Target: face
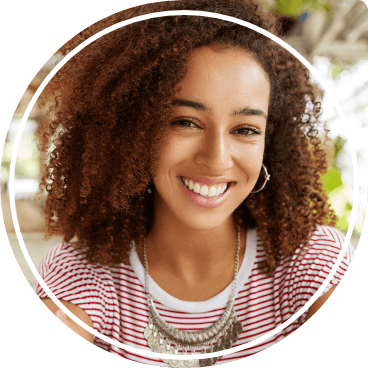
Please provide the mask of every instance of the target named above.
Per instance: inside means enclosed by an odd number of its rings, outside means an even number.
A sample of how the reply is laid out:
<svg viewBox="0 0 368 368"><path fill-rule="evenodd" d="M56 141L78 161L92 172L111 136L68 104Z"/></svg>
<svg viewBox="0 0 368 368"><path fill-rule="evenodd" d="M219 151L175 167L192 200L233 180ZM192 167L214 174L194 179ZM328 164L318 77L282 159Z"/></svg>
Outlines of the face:
<svg viewBox="0 0 368 368"><path fill-rule="evenodd" d="M241 49L215 50L209 47L202 47L197 49L189 56L186 74L176 94L166 139L160 151L160 158L153 181L155 188L155 216L166 215L192 229L201 230L209 230L233 219L233 212L244 200L254 188L261 171L264 149L266 124L270 92L270 85L265 72L249 53Z"/></svg>

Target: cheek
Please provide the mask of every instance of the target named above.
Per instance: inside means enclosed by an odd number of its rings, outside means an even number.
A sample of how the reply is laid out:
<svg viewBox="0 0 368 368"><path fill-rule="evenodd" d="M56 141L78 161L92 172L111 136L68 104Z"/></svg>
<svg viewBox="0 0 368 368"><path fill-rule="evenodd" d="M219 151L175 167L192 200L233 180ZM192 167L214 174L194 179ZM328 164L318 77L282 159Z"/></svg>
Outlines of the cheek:
<svg viewBox="0 0 368 368"><path fill-rule="evenodd" d="M258 177L262 164L263 160L264 150L264 141L257 144L240 147L237 154L237 164L243 172L247 176L249 180L253 181L255 177L259 178Z"/></svg>
<svg viewBox="0 0 368 368"><path fill-rule="evenodd" d="M170 136L162 145L158 156L159 157L155 172L153 178L154 182L160 182L168 178L178 164L182 161L188 156L189 148L184 146L182 142L174 136Z"/></svg>

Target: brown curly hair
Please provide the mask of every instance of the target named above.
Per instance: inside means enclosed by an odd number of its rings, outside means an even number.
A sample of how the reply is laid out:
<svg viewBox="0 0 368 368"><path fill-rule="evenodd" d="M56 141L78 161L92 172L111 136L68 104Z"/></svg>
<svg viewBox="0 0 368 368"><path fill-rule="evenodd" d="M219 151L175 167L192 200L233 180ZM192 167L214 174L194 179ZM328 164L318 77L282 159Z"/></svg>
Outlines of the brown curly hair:
<svg viewBox="0 0 368 368"><path fill-rule="evenodd" d="M266 253L263 271L272 274L283 256L290 256L300 244L306 244L316 224L334 224L336 218L329 206L320 178L327 166L326 157L319 134L318 119L321 109L307 69L290 53L263 35L231 22L205 17L180 15L163 17L137 22L109 33L86 47L61 68L43 92L43 101L52 97L54 102L40 124L39 135L41 150L50 150L40 186L48 191L45 208L47 235L63 234L65 243L77 236L76 247L85 253L88 262L111 266L123 262L128 262L131 240L140 244L152 225L153 196L147 195L147 189L151 187L158 149L167 127L176 87L184 76L188 55L199 46L211 46L240 47L250 52L267 73L271 86L271 91L264 157L271 179L262 191L248 196L235 212L245 228L256 227ZM223 14L242 19L280 36L280 27L275 16L254 0L184 0L154 3L132 8L106 18L83 31L58 51L65 54L92 35L105 28L120 21L148 13L170 10L199 10ZM256 189L262 185L264 178L261 174Z"/></svg>

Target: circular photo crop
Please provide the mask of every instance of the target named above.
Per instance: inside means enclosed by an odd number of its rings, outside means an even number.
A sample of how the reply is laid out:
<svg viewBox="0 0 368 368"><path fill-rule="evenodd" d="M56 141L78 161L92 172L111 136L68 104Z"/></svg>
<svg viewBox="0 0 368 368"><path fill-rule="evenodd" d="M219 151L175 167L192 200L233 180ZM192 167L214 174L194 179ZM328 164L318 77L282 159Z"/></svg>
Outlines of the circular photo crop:
<svg viewBox="0 0 368 368"><path fill-rule="evenodd" d="M239 366L254 360L306 324L331 296L351 264L364 224L368 170L366 150L367 130L368 63L364 56L368 54L367 8L363 2L335 2L235 0L184 0L147 3L133 1L84 29L59 48L32 80L16 109L5 140L2 162L2 209L7 236L31 292L33 301L51 324L63 330L54 338L68 339L77 362L90 359L93 366L111 356L117 364L146 364L167 367L204 367L228 363ZM88 352L84 359L75 343ZM335 312L340 307L330 301L330 309ZM62 346L66 356L70 347Z"/></svg>

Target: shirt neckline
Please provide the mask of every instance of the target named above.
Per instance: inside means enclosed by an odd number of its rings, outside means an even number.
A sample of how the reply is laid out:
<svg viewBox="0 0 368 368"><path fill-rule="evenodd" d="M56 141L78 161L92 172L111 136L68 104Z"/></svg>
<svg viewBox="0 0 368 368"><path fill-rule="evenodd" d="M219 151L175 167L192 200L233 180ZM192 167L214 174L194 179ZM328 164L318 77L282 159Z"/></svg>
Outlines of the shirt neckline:
<svg viewBox="0 0 368 368"><path fill-rule="evenodd" d="M190 313L202 313L217 309L223 308L228 304L232 289L232 282L221 292L215 296L207 300L197 302L180 300L172 296L164 290L149 276L150 293L153 300L158 302L174 311ZM255 229L251 229L247 231L246 240L246 251L240 268L238 272L236 287L236 293L238 293L247 281L255 263L257 240L257 234ZM143 265L141 263L136 251L134 242L130 257L130 263L138 279L144 288L145 286L145 278Z"/></svg>

